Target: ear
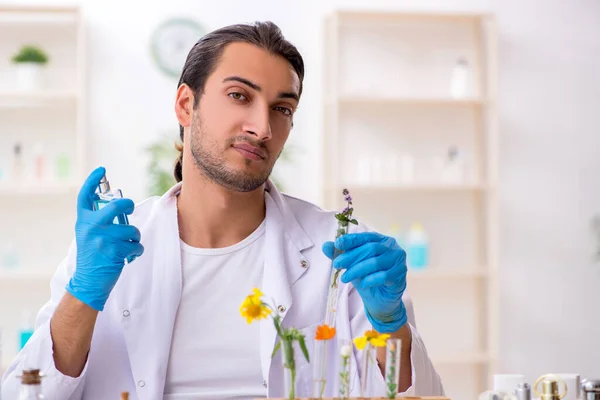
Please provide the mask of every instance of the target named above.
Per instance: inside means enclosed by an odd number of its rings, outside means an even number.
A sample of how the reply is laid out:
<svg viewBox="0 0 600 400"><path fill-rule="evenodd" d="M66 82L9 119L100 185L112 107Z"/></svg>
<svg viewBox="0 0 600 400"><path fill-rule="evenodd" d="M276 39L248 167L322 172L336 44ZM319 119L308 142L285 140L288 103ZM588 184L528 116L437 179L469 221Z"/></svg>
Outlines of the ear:
<svg viewBox="0 0 600 400"><path fill-rule="evenodd" d="M194 94L191 88L185 84L182 84L178 89L176 98L175 107L175 111L179 124L184 127L189 127L191 123L194 100Z"/></svg>

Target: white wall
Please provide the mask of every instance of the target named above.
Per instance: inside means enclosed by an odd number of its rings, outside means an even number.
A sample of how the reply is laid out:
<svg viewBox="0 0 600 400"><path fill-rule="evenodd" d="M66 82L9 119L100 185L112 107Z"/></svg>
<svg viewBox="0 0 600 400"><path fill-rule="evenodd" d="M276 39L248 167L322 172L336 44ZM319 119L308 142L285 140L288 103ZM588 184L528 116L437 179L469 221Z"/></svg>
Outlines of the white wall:
<svg viewBox="0 0 600 400"><path fill-rule="evenodd" d="M596 341L600 333L600 322L595 317L595 305L600 305L600 265L591 261L595 243L589 229L590 215L600 211L600 187L596 178L600 169L600 114L598 110L600 95L600 4L595 0L549 1L539 0L458 0L451 3L445 0L371 0L299 2L247 1L191 2L187 0L154 1L81 0L88 26L90 51L89 88L89 168L102 163L108 168L112 182L137 201L145 196L144 166L145 158L139 149L163 131L177 127L172 110L176 82L162 76L151 63L147 44L153 28L166 16L187 15L197 18L210 30L229 23L270 19L277 23L305 56L307 70L304 95L291 142L302 149L296 165L285 169L290 194L321 203L321 151L322 17L336 7L409 10L488 11L496 13L499 27L499 103L501 139L500 176L501 202L501 337L500 366L504 372L524 372L530 381L545 372L575 372L600 378L600 348Z"/></svg>
<svg viewBox="0 0 600 400"><path fill-rule="evenodd" d="M522 370L531 377L543 372L578 372L589 377L600 377L600 347L597 342L600 332L600 321L593 316L600 301L600 264L591 262L596 245L590 232L590 217L600 211L600 187L598 179L600 168L600 117L598 110L600 94L600 2L588 0L566 2L530 0L525 2L498 1L495 6L500 23L499 110L501 141L500 177L501 193L501 364L504 370Z"/></svg>

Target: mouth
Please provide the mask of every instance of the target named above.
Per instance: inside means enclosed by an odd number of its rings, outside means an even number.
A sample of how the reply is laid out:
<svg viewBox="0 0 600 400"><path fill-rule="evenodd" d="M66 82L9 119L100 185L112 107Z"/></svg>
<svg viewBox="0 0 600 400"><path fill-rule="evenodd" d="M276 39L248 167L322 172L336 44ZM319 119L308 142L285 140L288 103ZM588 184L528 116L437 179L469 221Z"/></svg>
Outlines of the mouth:
<svg viewBox="0 0 600 400"><path fill-rule="evenodd" d="M267 153L262 149L245 143L233 144L232 147L246 157L255 160L263 160L267 158Z"/></svg>

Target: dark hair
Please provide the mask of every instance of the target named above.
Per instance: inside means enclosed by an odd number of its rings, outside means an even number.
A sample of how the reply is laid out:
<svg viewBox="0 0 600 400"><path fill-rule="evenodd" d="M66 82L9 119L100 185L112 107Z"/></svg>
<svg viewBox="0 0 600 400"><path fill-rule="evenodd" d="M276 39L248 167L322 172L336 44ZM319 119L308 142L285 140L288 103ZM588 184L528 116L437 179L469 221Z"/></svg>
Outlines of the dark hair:
<svg viewBox="0 0 600 400"><path fill-rule="evenodd" d="M203 92L207 78L214 70L226 46L235 42L244 42L252 44L284 58L292 65L300 80L300 95L302 91L302 84L304 76L304 63L301 55L295 46L285 39L279 27L272 22L256 22L252 24L237 24L221 28L205 35L193 46L188 55L178 84L178 88L183 84L187 84L193 91L195 96L193 105L194 109L198 106L198 102ZM184 129L180 124L180 138L181 142L175 146L180 153L175 163L174 170L174 176L178 183L182 180L182 166Z"/></svg>

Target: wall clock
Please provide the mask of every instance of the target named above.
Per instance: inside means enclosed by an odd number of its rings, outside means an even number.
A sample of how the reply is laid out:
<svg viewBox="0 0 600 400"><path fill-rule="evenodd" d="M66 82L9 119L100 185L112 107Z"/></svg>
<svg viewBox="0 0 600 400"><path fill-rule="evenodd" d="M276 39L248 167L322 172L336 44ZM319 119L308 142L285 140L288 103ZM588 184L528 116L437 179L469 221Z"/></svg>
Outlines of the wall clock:
<svg viewBox="0 0 600 400"><path fill-rule="evenodd" d="M172 18L165 21L156 28L151 37L151 51L153 60L159 69L168 76L179 78L188 53L196 42L206 33L203 27L197 22L191 19L185 18Z"/></svg>

